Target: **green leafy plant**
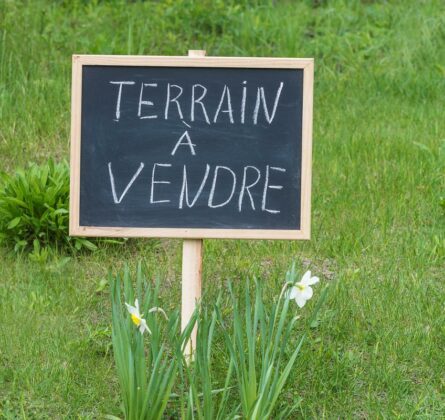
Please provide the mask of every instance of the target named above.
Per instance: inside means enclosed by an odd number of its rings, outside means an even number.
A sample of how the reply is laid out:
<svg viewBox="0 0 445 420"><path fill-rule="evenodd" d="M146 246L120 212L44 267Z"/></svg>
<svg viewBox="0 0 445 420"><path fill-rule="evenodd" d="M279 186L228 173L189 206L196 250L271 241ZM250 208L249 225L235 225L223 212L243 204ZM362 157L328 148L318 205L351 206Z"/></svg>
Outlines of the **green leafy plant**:
<svg viewBox="0 0 445 420"><path fill-rule="evenodd" d="M182 419L187 420L197 419L202 420L208 419L223 420L237 418L237 414L240 408L238 403L230 404L231 392L234 388L230 383L233 375L233 362L229 359L224 382L220 387L215 387L215 373L211 371L214 363L215 337L215 332L218 326L217 322L218 312L215 307L211 312L206 308L202 308L198 315L198 324L196 348L193 357L193 361L188 360L184 360L181 366L182 394L180 409Z"/></svg>
<svg viewBox="0 0 445 420"><path fill-rule="evenodd" d="M158 307L158 287L154 288L150 287L145 279L141 265L139 263L136 276L136 294L133 289L133 280L127 267L122 275L110 277L112 308L112 342L116 368L121 389L123 404L122 410L127 420L140 419L161 419L166 409L182 358L182 347L190 335L194 322L180 334L180 321L178 310L162 323L156 321L157 312L163 312ZM135 303L135 307L131 306L128 302ZM139 301L141 305L139 310Z"/></svg>
<svg viewBox="0 0 445 420"><path fill-rule="evenodd" d="M50 160L43 165L31 164L26 170L18 169L12 176L5 173L0 174L0 240L13 245L16 251L33 247L34 251L47 246L53 246L59 248L68 247L74 250L85 248L91 250L96 250L97 246L92 242L84 238L70 237L68 233L69 213L68 209L69 203L69 165L65 162L57 163Z"/></svg>
<svg viewBox="0 0 445 420"><path fill-rule="evenodd" d="M283 418L289 417L298 404L284 409L278 407L278 401L303 343L305 335L295 338L294 331L298 318L290 308L293 298L301 308L312 295L311 285L317 282L319 278L311 277L308 271L298 283L294 265L287 274L286 282L277 301L270 306L263 297L261 285L257 280L253 300L248 283L246 287L243 310L229 283L229 301L222 305L222 293L210 309L200 304L184 331L180 333L180 320L178 310L169 316L159 307L158 286L151 287L139 263L135 279L131 276L127 267L122 274L110 278L112 309L112 344L123 403L122 410L126 419L159 419L171 414L185 420L227 419L244 418L248 419ZM196 321L198 325L196 348L192 358L183 354ZM229 323L223 316L223 310L229 305L234 310ZM308 325L315 319L325 295L325 291L316 306ZM216 359L225 373L221 376L212 372ZM289 345L295 346L289 353Z"/></svg>
<svg viewBox="0 0 445 420"><path fill-rule="evenodd" d="M295 298L299 306L304 306L305 301L312 297L312 290L309 286L310 294L304 294L308 289L305 279L310 272L306 273L302 281L298 282L294 264L286 276L286 282L277 301L272 304L269 312L262 295L261 283L256 280L255 285L254 299L250 298L250 284L246 283L244 303L246 308L241 309L239 300L236 296L231 285L229 285L233 310L233 316L231 329L228 325L218 309L218 318L223 329L225 343L234 367L237 388L241 402L243 418L255 420L272 418L273 413L276 418L288 418L299 404L299 401L295 405L275 413L277 402L299 353L305 337L304 333L296 341L296 345L288 357L286 352L290 343L294 342L293 337L296 322L300 318L289 310L291 299ZM314 319L324 299L326 292L326 288L315 309L311 319Z"/></svg>

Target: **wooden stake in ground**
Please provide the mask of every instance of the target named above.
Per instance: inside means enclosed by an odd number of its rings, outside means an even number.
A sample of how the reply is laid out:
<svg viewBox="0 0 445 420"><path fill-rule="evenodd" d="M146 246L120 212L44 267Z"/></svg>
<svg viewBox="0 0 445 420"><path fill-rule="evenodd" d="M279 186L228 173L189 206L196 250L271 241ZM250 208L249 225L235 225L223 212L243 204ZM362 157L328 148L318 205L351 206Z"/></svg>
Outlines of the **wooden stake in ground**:
<svg viewBox="0 0 445 420"><path fill-rule="evenodd" d="M197 304L201 297L202 281L202 251L203 239L184 239L183 244L182 269L182 295L181 318L181 328L184 330L193 314ZM191 335L190 341L186 346L184 353L186 357L191 357L196 347L197 325L195 325ZM206 51L200 50L189 50L188 55L191 57L205 57Z"/></svg>

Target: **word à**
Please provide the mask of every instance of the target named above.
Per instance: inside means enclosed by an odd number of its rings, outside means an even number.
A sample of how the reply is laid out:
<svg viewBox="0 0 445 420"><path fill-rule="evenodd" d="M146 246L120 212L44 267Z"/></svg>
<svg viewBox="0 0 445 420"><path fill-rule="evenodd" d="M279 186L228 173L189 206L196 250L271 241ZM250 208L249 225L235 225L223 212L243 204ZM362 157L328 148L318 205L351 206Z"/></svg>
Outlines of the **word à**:
<svg viewBox="0 0 445 420"><path fill-rule="evenodd" d="M271 177L287 171L283 168L267 165L262 169L249 165L243 167L241 173L237 173L227 166L217 165L212 168L210 164L206 164L198 189L194 192L189 191L189 181L187 173L187 165L183 165L182 172L182 179L179 187L170 186L172 197L176 196L175 200L156 198L156 189L159 184L171 185L168 175L169 169L173 165L169 163L153 163L151 170L151 178L149 192L149 203L154 204L176 202L179 209L193 208L201 196L206 198L205 204L210 208L219 208L227 206L233 201L240 213L245 207L274 214L280 214L280 209L271 209L266 206L269 190L282 190L284 186L271 183ZM136 171L120 195L116 190L115 177L112 167L112 162L108 162L108 169L112 196L114 204L120 204L144 169L145 165L142 161ZM225 197L221 198L221 194L216 194L217 190L223 185ZM224 176L224 183L219 179ZM260 198L256 203L254 197ZM220 201L215 200L217 195ZM256 194L251 192L256 190Z"/></svg>
<svg viewBox="0 0 445 420"><path fill-rule="evenodd" d="M218 92L208 92L208 88L198 83L185 87L178 84L139 83L129 80L114 80L108 82L116 87L114 122L119 122L123 113L130 112L139 119L178 119L193 122L197 119L202 119L209 125L221 122L227 122L233 124L237 121L243 124L249 124L257 125L260 120L272 124L276 114L284 83L280 82L275 91L266 93L264 86L258 86L252 90L247 88L247 82L243 81L241 86L235 87L226 85ZM136 106L131 110L127 105L124 110L121 105L124 99L128 99L129 95ZM241 98L235 104L232 98L234 89L241 89ZM216 107L210 105L207 100L209 96L218 98ZM153 98L158 98L156 104Z"/></svg>

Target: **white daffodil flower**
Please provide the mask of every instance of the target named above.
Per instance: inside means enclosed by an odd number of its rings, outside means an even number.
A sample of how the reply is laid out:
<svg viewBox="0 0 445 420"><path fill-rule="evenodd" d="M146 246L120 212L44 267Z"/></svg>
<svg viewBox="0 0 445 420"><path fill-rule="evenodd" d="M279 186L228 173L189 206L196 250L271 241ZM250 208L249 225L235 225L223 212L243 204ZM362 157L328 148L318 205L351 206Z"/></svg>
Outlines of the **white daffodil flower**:
<svg viewBox="0 0 445 420"><path fill-rule="evenodd" d="M313 278L311 275L311 271L307 271L303 276L300 282L297 282L290 290L288 294L288 299L294 299L298 306L302 308L306 303L313 295L313 290L311 286L319 282L319 278L314 276Z"/></svg>
<svg viewBox="0 0 445 420"><path fill-rule="evenodd" d="M150 335L152 333L151 332L147 325L146 320L141 317L138 300L137 298L135 301L135 306L132 306L126 303L125 304L133 322L139 329L140 333L143 334L146 329Z"/></svg>

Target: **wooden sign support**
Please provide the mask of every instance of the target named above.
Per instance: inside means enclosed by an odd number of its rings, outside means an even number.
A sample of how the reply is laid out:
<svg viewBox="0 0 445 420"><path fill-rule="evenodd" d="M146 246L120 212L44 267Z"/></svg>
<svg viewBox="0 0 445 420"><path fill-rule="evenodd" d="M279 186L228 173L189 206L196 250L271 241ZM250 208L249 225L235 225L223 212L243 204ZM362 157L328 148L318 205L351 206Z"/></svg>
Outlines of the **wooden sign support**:
<svg viewBox="0 0 445 420"><path fill-rule="evenodd" d="M202 253L203 239L183 239L182 271L182 294L181 317L181 328L184 330L191 318L198 302L201 298L202 280ZM196 324L191 335L190 342L186 345L184 353L187 358L191 358L196 347L197 329ZM206 50L188 50L188 56L193 57L202 57L206 55Z"/></svg>
<svg viewBox="0 0 445 420"><path fill-rule="evenodd" d="M182 269L182 296L181 319L181 326L184 330L192 316L197 304L201 297L202 277L202 251L203 239L184 239L183 244ZM191 335L190 341L186 346L184 353L186 357L190 357L193 353L196 347L197 325L195 325Z"/></svg>

